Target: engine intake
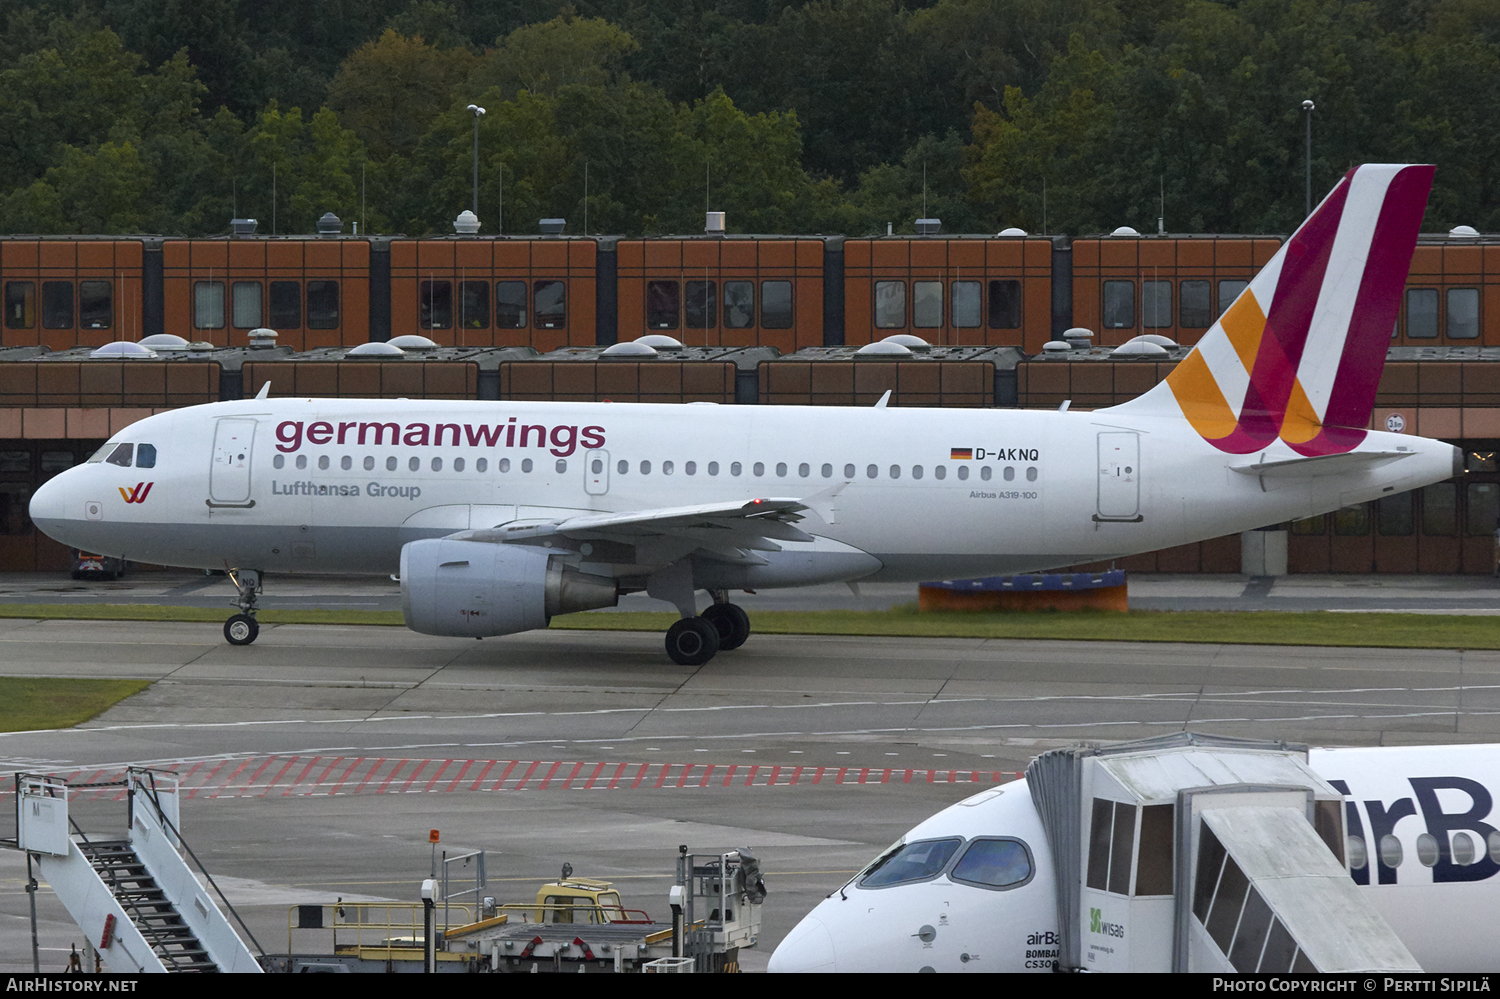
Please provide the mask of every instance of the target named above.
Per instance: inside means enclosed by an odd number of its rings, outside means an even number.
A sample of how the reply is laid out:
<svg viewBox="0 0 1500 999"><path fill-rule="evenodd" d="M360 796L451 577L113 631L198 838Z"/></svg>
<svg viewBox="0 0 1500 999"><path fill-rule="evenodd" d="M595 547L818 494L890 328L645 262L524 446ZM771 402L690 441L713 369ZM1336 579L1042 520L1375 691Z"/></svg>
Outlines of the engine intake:
<svg viewBox="0 0 1500 999"><path fill-rule="evenodd" d="M563 563L560 553L542 548L445 539L429 539L409 543L402 547L400 574L405 624L418 633L455 637L489 637L545 628L553 615L617 605L618 589L613 579L577 571Z"/></svg>

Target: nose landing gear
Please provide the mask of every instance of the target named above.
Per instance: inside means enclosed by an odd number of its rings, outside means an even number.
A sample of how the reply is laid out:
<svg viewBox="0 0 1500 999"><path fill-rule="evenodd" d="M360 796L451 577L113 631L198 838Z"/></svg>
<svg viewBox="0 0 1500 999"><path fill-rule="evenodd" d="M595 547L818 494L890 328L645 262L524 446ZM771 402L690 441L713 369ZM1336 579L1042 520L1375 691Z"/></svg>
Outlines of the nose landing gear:
<svg viewBox="0 0 1500 999"><path fill-rule="evenodd" d="M223 629L226 640L233 645L242 646L252 644L258 636L259 628L255 615L258 595L261 590L261 573L255 570L231 569L228 574L238 589L237 605L241 611L227 619Z"/></svg>

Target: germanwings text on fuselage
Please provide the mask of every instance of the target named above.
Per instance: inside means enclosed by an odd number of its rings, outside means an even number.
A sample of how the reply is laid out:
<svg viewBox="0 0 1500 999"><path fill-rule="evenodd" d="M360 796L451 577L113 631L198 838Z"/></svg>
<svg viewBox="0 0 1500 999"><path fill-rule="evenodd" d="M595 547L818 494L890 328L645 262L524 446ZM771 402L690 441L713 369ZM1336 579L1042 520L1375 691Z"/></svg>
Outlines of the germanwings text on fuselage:
<svg viewBox="0 0 1500 999"><path fill-rule="evenodd" d="M315 445L337 444L374 445L390 444L417 447L467 446L472 447L546 447L557 457L569 457L581 445L587 450L602 448L607 440L602 426L548 426L540 424L522 425L512 416L505 424L412 423L347 421L335 423L327 421L303 421L282 421L276 426L277 450L286 453L297 452L305 442Z"/></svg>

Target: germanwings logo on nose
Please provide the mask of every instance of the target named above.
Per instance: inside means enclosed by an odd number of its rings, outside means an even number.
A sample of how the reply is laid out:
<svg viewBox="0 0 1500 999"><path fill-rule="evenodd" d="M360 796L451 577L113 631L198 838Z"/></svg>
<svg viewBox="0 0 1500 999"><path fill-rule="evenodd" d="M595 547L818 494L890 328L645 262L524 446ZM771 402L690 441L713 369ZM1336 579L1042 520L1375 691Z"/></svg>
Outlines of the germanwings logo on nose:
<svg viewBox="0 0 1500 999"><path fill-rule="evenodd" d="M146 483L139 483L132 489L128 490L124 487L118 487L120 494L126 503L144 503L155 482Z"/></svg>

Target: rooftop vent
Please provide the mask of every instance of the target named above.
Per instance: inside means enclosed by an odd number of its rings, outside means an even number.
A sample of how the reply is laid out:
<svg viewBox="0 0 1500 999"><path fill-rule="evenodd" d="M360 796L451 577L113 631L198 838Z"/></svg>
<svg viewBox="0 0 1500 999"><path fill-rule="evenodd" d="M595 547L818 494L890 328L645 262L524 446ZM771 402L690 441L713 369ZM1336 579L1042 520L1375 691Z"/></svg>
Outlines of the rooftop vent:
<svg viewBox="0 0 1500 999"><path fill-rule="evenodd" d="M657 351L650 345L637 340L620 342L607 347L601 352L601 356L607 358L640 359L657 356Z"/></svg>
<svg viewBox="0 0 1500 999"><path fill-rule="evenodd" d="M255 233L258 223L257 219L249 218L237 218L231 220L231 233L236 236L249 236Z"/></svg>
<svg viewBox="0 0 1500 999"><path fill-rule="evenodd" d="M563 234L566 222L565 218L545 218L538 221L541 235L559 235Z"/></svg>
<svg viewBox="0 0 1500 999"><path fill-rule="evenodd" d="M1043 353L1049 356L1065 354L1069 352L1073 349L1070 343L1064 341L1052 340L1043 344Z"/></svg>
<svg viewBox="0 0 1500 999"><path fill-rule="evenodd" d="M881 342L898 344L907 348L912 351L924 352L931 350L931 343L918 336L904 333L891 335L883 338Z"/></svg>
<svg viewBox="0 0 1500 999"><path fill-rule="evenodd" d="M317 222L318 236L336 236L342 234L342 221L333 212L327 212Z"/></svg>
<svg viewBox="0 0 1500 999"><path fill-rule="evenodd" d="M433 340L424 336L413 334L408 334L395 337L388 341L389 345L393 346L403 351L412 350L424 351L438 349L440 345Z"/></svg>
<svg viewBox="0 0 1500 999"><path fill-rule="evenodd" d="M673 337L663 334L648 334L637 338L633 342L637 344L642 344L657 350L669 350L676 351L684 349L684 344Z"/></svg>
<svg viewBox="0 0 1500 999"><path fill-rule="evenodd" d="M1480 235L1476 229L1467 225L1459 225L1450 230L1448 235L1453 238L1476 238Z"/></svg>
<svg viewBox="0 0 1500 999"><path fill-rule="evenodd" d="M723 235L725 231L725 212L706 212L705 234Z"/></svg>
<svg viewBox="0 0 1500 999"><path fill-rule="evenodd" d="M1086 328L1074 327L1064 331L1063 338L1073 349L1086 349L1091 346L1094 335L1092 331Z"/></svg>
<svg viewBox="0 0 1500 999"><path fill-rule="evenodd" d="M256 328L249 331L248 336L250 347L272 347L276 346L278 335L276 331L266 328Z"/></svg>
<svg viewBox="0 0 1500 999"><path fill-rule="evenodd" d="M402 349L389 342L380 342L372 341L354 347L346 352L346 357L381 359L400 357L404 356Z"/></svg>
<svg viewBox="0 0 1500 999"><path fill-rule="evenodd" d="M453 225L455 232L461 235L476 235L482 225L476 215L470 210L464 210L455 218Z"/></svg>
<svg viewBox="0 0 1500 999"><path fill-rule="evenodd" d="M862 358L871 359L896 359L909 358L913 356L912 350L903 344L882 340L862 346L854 353Z"/></svg>
<svg viewBox="0 0 1500 999"><path fill-rule="evenodd" d="M1017 227L1008 227L997 234L1001 237L1024 237L1028 235L1026 231Z"/></svg>
<svg viewBox="0 0 1500 999"><path fill-rule="evenodd" d="M190 344L186 339L176 335L163 333L148 336L139 341L139 345L158 351L185 350L190 349Z"/></svg>
<svg viewBox="0 0 1500 999"><path fill-rule="evenodd" d="M1139 237L1140 233L1132 227L1128 226L1121 226L1112 231L1111 236L1118 237Z"/></svg>
<svg viewBox="0 0 1500 999"><path fill-rule="evenodd" d="M941 220L936 218L922 218L915 221L916 234L929 236L939 234L941 227Z"/></svg>
<svg viewBox="0 0 1500 999"><path fill-rule="evenodd" d="M102 346L90 352L89 357L94 358L135 359L148 359L157 357L156 351L139 343L130 341L115 341Z"/></svg>

